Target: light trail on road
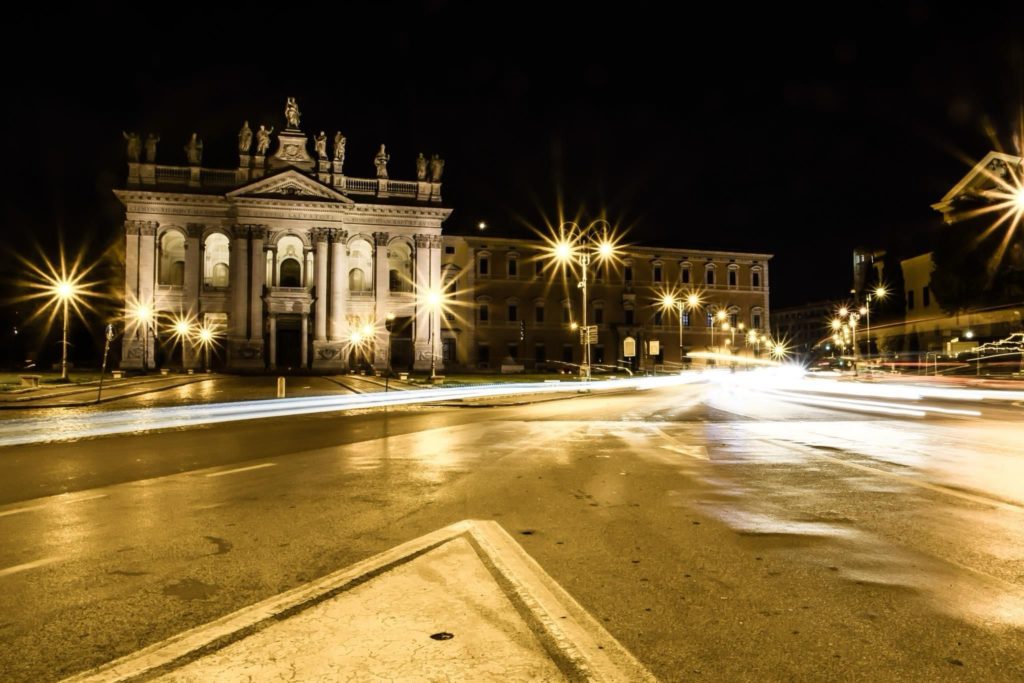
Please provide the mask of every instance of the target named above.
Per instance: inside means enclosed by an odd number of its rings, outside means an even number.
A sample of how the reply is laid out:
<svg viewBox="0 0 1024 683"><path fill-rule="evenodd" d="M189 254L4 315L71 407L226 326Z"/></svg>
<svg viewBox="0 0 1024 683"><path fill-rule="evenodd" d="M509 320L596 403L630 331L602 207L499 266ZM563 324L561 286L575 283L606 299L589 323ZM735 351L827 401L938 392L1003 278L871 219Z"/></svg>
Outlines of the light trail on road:
<svg viewBox="0 0 1024 683"><path fill-rule="evenodd" d="M403 406L492 397L590 391L644 390L705 381L714 373L687 373L689 374L649 377L636 377L603 381L501 384L345 395L280 399L100 412L74 416L60 416L7 421L0 425L0 446L12 446L156 430L191 427L217 423L392 406Z"/></svg>

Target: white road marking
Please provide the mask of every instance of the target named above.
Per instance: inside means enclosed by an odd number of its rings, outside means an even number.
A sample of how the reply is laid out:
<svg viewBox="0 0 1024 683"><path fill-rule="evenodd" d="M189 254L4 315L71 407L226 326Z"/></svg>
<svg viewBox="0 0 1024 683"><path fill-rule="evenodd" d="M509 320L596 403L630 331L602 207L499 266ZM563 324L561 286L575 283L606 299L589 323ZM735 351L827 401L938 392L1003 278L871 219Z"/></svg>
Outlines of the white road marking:
<svg viewBox="0 0 1024 683"><path fill-rule="evenodd" d="M708 461L710 459L705 445L695 445L685 444L674 438L658 427L651 425L649 428L670 443L667 445L663 444L661 447L666 450L678 453L695 459Z"/></svg>
<svg viewBox="0 0 1024 683"><path fill-rule="evenodd" d="M107 497L107 494L95 494L74 498L53 501L49 503L28 506L0 512L0 517L8 516L32 511L50 508L57 504L64 503L75 503Z"/></svg>
<svg viewBox="0 0 1024 683"><path fill-rule="evenodd" d="M209 473L204 476L208 477L217 477L240 472L248 471L270 467L276 466L276 463L265 463L263 464L250 466L217 472Z"/></svg>
<svg viewBox="0 0 1024 683"><path fill-rule="evenodd" d="M10 567L4 569L0 569L0 577L6 576L49 564L60 560L64 558L57 556L46 558L23 564Z"/></svg>

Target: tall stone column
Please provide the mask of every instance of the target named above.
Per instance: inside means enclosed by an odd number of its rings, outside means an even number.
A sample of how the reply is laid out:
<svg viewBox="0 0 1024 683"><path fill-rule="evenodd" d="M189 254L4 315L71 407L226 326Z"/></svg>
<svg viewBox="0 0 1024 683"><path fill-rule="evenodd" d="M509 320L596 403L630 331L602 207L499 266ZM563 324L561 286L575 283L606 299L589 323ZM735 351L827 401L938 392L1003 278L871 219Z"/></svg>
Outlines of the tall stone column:
<svg viewBox="0 0 1024 683"><path fill-rule="evenodd" d="M265 282L265 255L263 247L263 243L267 236L267 226L251 226L250 231L251 267L249 321L247 329L250 343L259 342L262 346L263 332L263 289Z"/></svg>
<svg viewBox="0 0 1024 683"><path fill-rule="evenodd" d="M315 310L315 324L314 341L319 342L327 342L327 321L328 285L328 246L329 228L314 228L312 234L316 249L315 266L315 291L316 295Z"/></svg>
<svg viewBox="0 0 1024 683"><path fill-rule="evenodd" d="M425 303L426 294L436 283L431 280L431 262L430 235L415 235L415 277L416 307L414 334L414 347L415 353L414 368L418 370L430 370L430 337L429 330L430 318L428 309Z"/></svg>
<svg viewBox="0 0 1024 683"><path fill-rule="evenodd" d="M156 343L154 331L156 326L156 314L154 293L156 281L156 235L158 226L157 222L142 222L140 226L138 288L139 303L148 306L154 315L154 320L150 323L151 328L147 334L142 334L146 350L143 355L145 359L147 368L155 366L155 355Z"/></svg>
<svg viewBox="0 0 1024 683"><path fill-rule="evenodd" d="M347 253L347 247L345 241L347 234L344 230L334 230L332 234L331 253L331 293L329 323L329 340L333 342L341 342L347 330L347 322L345 318L348 282Z"/></svg>
<svg viewBox="0 0 1024 683"><path fill-rule="evenodd" d="M304 369L308 367L308 338L309 334L308 325L308 314L304 312L301 316L301 332L300 336L301 350L301 365Z"/></svg>
<svg viewBox="0 0 1024 683"><path fill-rule="evenodd" d="M139 284L140 232L141 222L137 221L126 220L124 224L126 239L126 260L125 309L124 313L125 319L129 321L133 320L134 308L139 304ZM125 334L122 339L122 353L121 368L139 368L142 364L142 336L136 328L132 334Z"/></svg>
<svg viewBox="0 0 1024 683"><path fill-rule="evenodd" d="M390 306L390 289L388 240L390 236L386 232L375 232L374 236L376 249L375 254L374 284L375 300L374 317L375 321L384 321ZM374 347L374 366L379 369L387 368L387 347L379 338Z"/></svg>
<svg viewBox="0 0 1024 683"><path fill-rule="evenodd" d="M231 289L230 328L229 336L236 341L241 341L247 338L248 281L249 265L247 254L248 250L248 226L242 225L236 225L231 232L232 236L229 272Z"/></svg>
<svg viewBox="0 0 1024 683"><path fill-rule="evenodd" d="M429 265L431 276L431 280L439 290L443 289L441 274L441 245L442 241L440 235L432 235L429 242ZM436 368L439 370L443 368L443 359L441 354L442 344L441 330L442 318L444 314L443 310L436 310L433 316L433 347L430 351L436 355Z"/></svg>
<svg viewBox="0 0 1024 683"><path fill-rule="evenodd" d="M184 300L184 313L191 319L200 315L200 304L199 297L202 277L201 240L204 225L191 223L187 227L187 235L185 243L185 257L183 290ZM185 368L199 368L199 357L193 344L187 340L182 340L182 361Z"/></svg>
<svg viewBox="0 0 1024 683"><path fill-rule="evenodd" d="M277 319L276 313L269 313L269 348L268 369L276 369L277 326L276 327Z"/></svg>

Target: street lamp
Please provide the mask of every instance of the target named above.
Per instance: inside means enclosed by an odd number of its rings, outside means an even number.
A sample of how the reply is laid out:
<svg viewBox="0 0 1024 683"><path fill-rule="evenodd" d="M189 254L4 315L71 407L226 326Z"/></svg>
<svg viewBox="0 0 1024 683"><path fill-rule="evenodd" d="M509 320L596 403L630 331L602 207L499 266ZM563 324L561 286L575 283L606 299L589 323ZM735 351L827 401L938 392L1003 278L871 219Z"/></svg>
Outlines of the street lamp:
<svg viewBox="0 0 1024 683"><path fill-rule="evenodd" d="M866 304L860 309L860 313L866 317L866 339L867 355L869 359L871 358L870 335L870 315L871 303L873 299L880 300L884 300L888 294L888 290L882 285L878 285L873 292L869 292L866 297Z"/></svg>
<svg viewBox="0 0 1024 683"><path fill-rule="evenodd" d="M547 240L549 254L563 268L580 265L580 280L578 284L582 296L581 341L583 345L583 373L585 381L591 379L590 329L587 324L587 298L588 268L592 260L604 263L614 260L619 254L617 243L609 223L603 219L598 219L583 227L573 221L564 222L559 228L559 236Z"/></svg>
<svg viewBox="0 0 1024 683"><path fill-rule="evenodd" d="M210 372L210 348L215 343L216 333L214 329L204 324L198 329L197 339L200 346L204 353L204 368L206 372Z"/></svg>
<svg viewBox="0 0 1024 683"><path fill-rule="evenodd" d="M712 325L710 326L711 334L711 344L712 350L714 347L714 335L715 325L719 323L723 323L727 318L727 312L723 309L719 309L716 313L712 321Z"/></svg>
<svg viewBox="0 0 1024 683"><path fill-rule="evenodd" d="M62 381L68 381L68 365L67 361L68 345L68 311L69 303L77 298L76 284L66 278L61 278L54 283L53 290L53 296L62 307L63 321L61 376Z"/></svg>
<svg viewBox="0 0 1024 683"><path fill-rule="evenodd" d="M442 306L444 297L442 291L432 288L427 292L425 301L428 311L429 338L430 356L430 378L432 382L436 379L436 359L434 335L434 319L435 311L439 310Z"/></svg>

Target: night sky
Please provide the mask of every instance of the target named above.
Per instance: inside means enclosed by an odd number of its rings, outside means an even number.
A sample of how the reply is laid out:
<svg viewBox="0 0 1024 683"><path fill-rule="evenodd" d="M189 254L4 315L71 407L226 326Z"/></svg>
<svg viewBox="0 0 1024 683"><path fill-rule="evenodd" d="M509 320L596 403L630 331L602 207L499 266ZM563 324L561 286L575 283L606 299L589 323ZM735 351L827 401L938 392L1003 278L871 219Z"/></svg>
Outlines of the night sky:
<svg viewBox="0 0 1024 683"><path fill-rule="evenodd" d="M731 2L710 10L671 4L678 17L666 16L664 7L619 2L611 10L594 3L554 9L555 4L427 2L407 5L331 3L329 10L304 10L288 5L269 11L251 5L232 13L179 9L85 10L9 18L3 47L6 131L1 240L15 252L31 256L36 241L49 251L61 231L68 247L97 253L120 238L121 211L111 192L126 176L122 130L161 135L158 163L184 165L183 144L194 130L205 142L204 166L237 166L236 136L243 119L282 128L285 97L297 97L306 133L342 131L348 138L346 173L372 178L372 156L383 141L391 152L390 177L412 179L417 152L445 157L445 202L455 209L446 230L466 233L483 219L492 234L517 235L564 215L588 220L604 214L640 244L773 252L772 305L778 307L842 294L850 287L851 249L858 244L886 244L898 237L911 244L939 221L930 206L997 142L1009 152L1020 117L1024 66L1021 11L1012 4L950 4L955 10L898 1L869 12L856 2L823 9L830 2L783 10L777 2L751 12Z"/></svg>

